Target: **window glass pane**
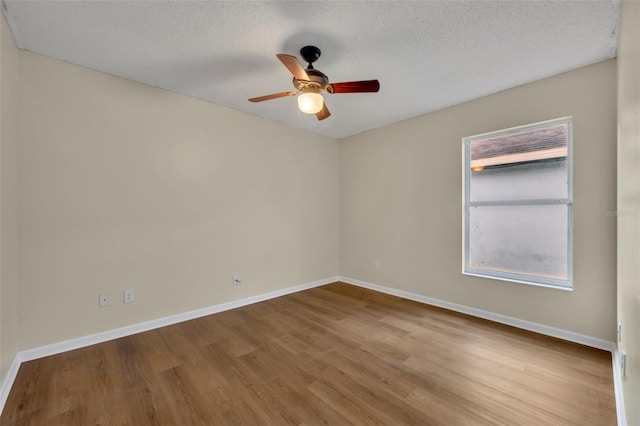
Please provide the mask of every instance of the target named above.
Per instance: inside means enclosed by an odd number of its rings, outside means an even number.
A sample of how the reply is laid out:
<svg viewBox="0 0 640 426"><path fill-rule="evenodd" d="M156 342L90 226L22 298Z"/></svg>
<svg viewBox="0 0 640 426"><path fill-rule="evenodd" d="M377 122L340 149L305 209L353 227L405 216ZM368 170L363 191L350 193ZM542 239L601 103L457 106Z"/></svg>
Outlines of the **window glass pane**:
<svg viewBox="0 0 640 426"><path fill-rule="evenodd" d="M499 132L475 138L470 141L470 156L471 162L470 167L475 168L534 161L555 158L562 158L567 156L569 122L562 122L557 124L543 125L537 128L530 128L517 131L509 131Z"/></svg>
<svg viewBox="0 0 640 426"><path fill-rule="evenodd" d="M469 252L468 267L536 276L564 280L568 279L568 261L567 257L568 241L568 205L509 206L485 206L471 207L469 213Z"/></svg>
<svg viewBox="0 0 640 426"><path fill-rule="evenodd" d="M568 173L566 157L565 159L542 162L524 163L516 163L494 168L486 168L480 171L471 171L470 184L470 201L488 201L511 200L568 198Z"/></svg>

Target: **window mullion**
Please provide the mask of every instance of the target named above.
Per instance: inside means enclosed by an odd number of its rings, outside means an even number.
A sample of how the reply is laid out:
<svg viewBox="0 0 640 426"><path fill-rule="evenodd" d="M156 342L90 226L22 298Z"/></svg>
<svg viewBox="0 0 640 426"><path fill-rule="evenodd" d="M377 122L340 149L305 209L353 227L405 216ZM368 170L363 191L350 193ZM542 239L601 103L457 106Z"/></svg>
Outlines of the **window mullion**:
<svg viewBox="0 0 640 426"><path fill-rule="evenodd" d="M540 205L555 205L562 204L567 205L571 204L571 200L567 198L563 198L561 199L536 199L514 200L504 200L482 201L472 201L468 202L468 207L487 206L513 206Z"/></svg>

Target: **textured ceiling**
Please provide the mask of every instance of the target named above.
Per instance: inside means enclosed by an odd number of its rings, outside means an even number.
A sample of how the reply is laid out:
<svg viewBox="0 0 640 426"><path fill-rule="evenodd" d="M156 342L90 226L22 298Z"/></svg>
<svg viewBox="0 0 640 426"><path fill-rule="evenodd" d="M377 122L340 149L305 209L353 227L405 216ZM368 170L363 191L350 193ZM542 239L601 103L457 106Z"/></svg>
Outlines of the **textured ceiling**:
<svg viewBox="0 0 640 426"><path fill-rule="evenodd" d="M4 12L19 48L209 101L334 138L341 138L607 59L615 57L620 10L620 1L512 1L499 1L257 2L223 1L4 1ZM293 96L255 104L247 98L293 89L289 72L276 58L277 52L299 56L299 48L310 43L322 49L322 57L314 64L334 82L379 78L382 87L377 94L325 94L325 100L333 115L320 123L314 116L299 113Z"/></svg>

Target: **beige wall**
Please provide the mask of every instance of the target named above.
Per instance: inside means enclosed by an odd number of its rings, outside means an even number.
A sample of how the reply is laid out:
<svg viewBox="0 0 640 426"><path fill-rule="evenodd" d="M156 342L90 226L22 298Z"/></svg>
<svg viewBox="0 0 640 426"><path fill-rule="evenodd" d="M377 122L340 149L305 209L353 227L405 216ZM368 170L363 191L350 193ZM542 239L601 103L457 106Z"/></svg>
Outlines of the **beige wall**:
<svg viewBox="0 0 640 426"><path fill-rule="evenodd" d="M18 112L18 53L4 17L0 15L0 384L4 380L17 352L17 337L18 272L17 255L18 251L17 192Z"/></svg>
<svg viewBox="0 0 640 426"><path fill-rule="evenodd" d="M622 7L621 31L619 40L618 65L618 210L620 214L618 218L618 320L622 327L621 340L618 346L619 352L625 351L627 355L627 377L623 379L623 391L628 425L640 425L640 344L640 159L640 1L624 1Z"/></svg>
<svg viewBox="0 0 640 426"><path fill-rule="evenodd" d="M19 105L19 162L5 169L5 148L18 149L14 138L5 139L5 132L17 132L17 127L2 110L2 240L15 252L16 216L5 215L6 200L20 194L19 305L16 315L16 285L2 286L2 366L11 361L16 348L22 350L337 275L359 279L613 341L615 322L615 220L603 214L616 207L615 178L616 64L609 61L342 140L335 141L215 105L22 51L6 50L8 31L3 23L2 78L5 82L5 56L18 57L20 97L2 92L2 105ZM461 275L461 137L568 115L574 115L575 290L571 293ZM133 288L137 298L132 304L122 304L122 289ZM97 308L99 292L111 293L111 307ZM17 164L18 187L5 177ZM239 273L244 284L232 288L230 275ZM7 334L4 315L8 313L15 319ZM21 339L16 343L15 315ZM2 251L2 266L11 259Z"/></svg>
<svg viewBox="0 0 640 426"><path fill-rule="evenodd" d="M20 50L20 160L19 164L20 266L19 346L22 350L326 278L338 275L338 146L336 141L195 99L150 87ZM111 307L98 309L98 293L111 293ZM134 289L136 301L126 305L122 303L122 289ZM239 273L243 285L232 287L230 277Z"/></svg>
<svg viewBox="0 0 640 426"><path fill-rule="evenodd" d="M616 210L616 61L611 60L358 135L341 141L340 150L340 263L341 275L418 294L612 341L615 336L616 227L614 218L605 216L606 210ZM574 291L569 292L462 275L462 137L570 115L574 117ZM381 263L377 271L373 266L375 260Z"/></svg>

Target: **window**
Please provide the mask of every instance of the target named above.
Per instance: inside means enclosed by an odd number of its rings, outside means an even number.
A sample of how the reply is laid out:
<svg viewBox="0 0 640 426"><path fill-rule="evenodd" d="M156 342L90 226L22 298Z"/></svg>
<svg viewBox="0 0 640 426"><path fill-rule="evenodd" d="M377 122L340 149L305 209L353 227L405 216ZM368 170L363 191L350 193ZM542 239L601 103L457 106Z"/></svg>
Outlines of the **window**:
<svg viewBox="0 0 640 426"><path fill-rule="evenodd" d="M522 283L567 289L572 288L572 189L571 156L572 122L571 117L555 120L464 138L464 256L463 273L473 275Z"/></svg>

